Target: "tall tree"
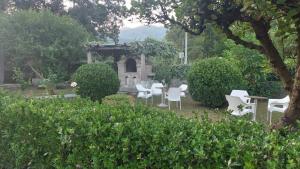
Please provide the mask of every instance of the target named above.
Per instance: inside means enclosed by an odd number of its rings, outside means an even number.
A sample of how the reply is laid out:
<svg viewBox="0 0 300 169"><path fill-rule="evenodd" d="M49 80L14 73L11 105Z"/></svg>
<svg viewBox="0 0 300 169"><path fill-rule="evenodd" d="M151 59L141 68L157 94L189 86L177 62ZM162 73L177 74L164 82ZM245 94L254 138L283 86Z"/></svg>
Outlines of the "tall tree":
<svg viewBox="0 0 300 169"><path fill-rule="evenodd" d="M72 18L65 16L57 16L48 11L37 12L35 11L30 10L26 11L19 11L11 15L7 15L0 19L0 50L5 58L5 64L10 66L10 68L17 67L24 71L29 75L34 73L38 76L42 76L47 77L49 73L54 73L58 75L62 78L68 78L86 58L84 46L90 36L86 30Z"/></svg>
<svg viewBox="0 0 300 169"><path fill-rule="evenodd" d="M224 44L226 38L224 34L219 30L210 24L204 32L203 32L201 36L188 34L188 50L189 60L193 60L199 58L205 58L217 56L220 56L225 48L226 48L225 43ZM184 39L185 33L183 29L180 27L175 25L170 27L166 35L166 40L172 42L180 51L184 51Z"/></svg>
<svg viewBox="0 0 300 169"><path fill-rule="evenodd" d="M85 27L89 32L93 34L98 38L104 40L108 39L113 40L116 44L118 41L119 31L122 24L122 18L126 17L127 11L124 0L112 0L114 1L106 0L70 0L66 1L62 0L0 0L0 10L4 11L8 13L12 13L12 11L25 10L31 9L36 11L49 10L55 14L64 15L69 15L76 20ZM73 2L73 5L69 5L65 6L67 4L64 2Z"/></svg>
<svg viewBox="0 0 300 169"><path fill-rule="evenodd" d="M18 10L16 9L26 10L30 9L34 10L38 10L47 9L57 14L62 14L65 12L64 9L64 1L62 0L0 0L0 9L3 11Z"/></svg>
<svg viewBox="0 0 300 169"><path fill-rule="evenodd" d="M118 43L118 38L120 26L122 25L122 19L126 13L122 12L125 10L123 3L114 3L114 4L103 1L93 0L73 0L73 6L68 10L68 14L73 18L86 27L88 31L92 33L100 39L104 39L108 38L112 40L116 43Z"/></svg>
<svg viewBox="0 0 300 169"><path fill-rule="evenodd" d="M132 0L133 11L140 15L140 18L145 19L149 22L161 22L167 24L175 24L180 26L186 31L195 35L201 34L206 28L206 24L215 24L226 34L227 38L231 39L236 43L258 51L266 56L275 72L277 73L284 85L286 90L290 93L291 99L289 107L281 121L283 125L294 124L300 119L300 0L267 0L263 1L251 0L191 0L154 0L150 1L140 0ZM275 45L269 33L270 29L276 25L278 28L278 36L288 36L295 33L298 39L294 42L297 46L297 69L295 77L291 75L283 61L282 57ZM256 35L257 41L246 41L232 31L232 27L238 24L245 25Z"/></svg>

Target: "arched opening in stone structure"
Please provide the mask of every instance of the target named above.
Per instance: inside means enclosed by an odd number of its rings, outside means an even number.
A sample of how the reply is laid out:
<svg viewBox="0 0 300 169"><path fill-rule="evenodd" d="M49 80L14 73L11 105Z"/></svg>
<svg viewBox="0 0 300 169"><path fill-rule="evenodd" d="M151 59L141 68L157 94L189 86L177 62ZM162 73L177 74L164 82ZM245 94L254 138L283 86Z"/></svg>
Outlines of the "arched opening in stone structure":
<svg viewBox="0 0 300 169"><path fill-rule="evenodd" d="M127 59L125 63L126 67L126 72L137 72L137 70L136 61L134 59L130 58L128 59Z"/></svg>

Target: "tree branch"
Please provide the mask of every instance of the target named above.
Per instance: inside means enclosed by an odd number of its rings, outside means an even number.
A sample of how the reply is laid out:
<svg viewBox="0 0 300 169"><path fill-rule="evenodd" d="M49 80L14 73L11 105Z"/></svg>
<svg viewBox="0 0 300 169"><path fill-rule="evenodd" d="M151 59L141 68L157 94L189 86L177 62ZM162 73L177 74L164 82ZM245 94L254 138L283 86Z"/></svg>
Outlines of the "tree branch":
<svg viewBox="0 0 300 169"><path fill-rule="evenodd" d="M284 84L286 91L291 92L293 88L293 84L294 82L292 77L279 53L270 37L270 36L268 32L270 28L270 23L266 21L261 18L260 20L254 20L250 23L256 35L256 38L259 40L263 47L265 52L265 55L268 59L272 67L276 72L277 73Z"/></svg>
<svg viewBox="0 0 300 169"><path fill-rule="evenodd" d="M242 39L238 36L233 34L233 32L227 27L222 29L224 30L223 31L229 39L233 40L235 43L243 46L247 48L256 50L263 54L265 54L265 51L263 47L259 45L255 44L251 42L246 41Z"/></svg>
<svg viewBox="0 0 300 169"><path fill-rule="evenodd" d="M205 29L205 27L203 23L200 25L203 25L196 29L198 30L196 31L191 30L189 26L186 24L184 24L174 19L169 16L167 11L163 4L161 3L159 3L161 10L163 15L155 15L159 18L163 18L163 21L160 22L164 23L164 21L168 21L172 24L178 25L179 26L183 28L181 29L185 29L184 30L192 35L200 35ZM204 22L203 20L202 22Z"/></svg>

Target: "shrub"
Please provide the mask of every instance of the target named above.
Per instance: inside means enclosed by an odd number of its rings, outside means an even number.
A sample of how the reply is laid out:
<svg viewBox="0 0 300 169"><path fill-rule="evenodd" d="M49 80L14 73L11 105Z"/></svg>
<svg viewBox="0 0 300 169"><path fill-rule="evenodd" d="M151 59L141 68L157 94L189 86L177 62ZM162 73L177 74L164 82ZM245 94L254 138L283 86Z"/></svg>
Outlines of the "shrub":
<svg viewBox="0 0 300 169"><path fill-rule="evenodd" d="M174 65L171 67L172 77L174 79L186 80L187 78L188 71L190 70L190 66L188 65L180 64L178 65Z"/></svg>
<svg viewBox="0 0 300 169"><path fill-rule="evenodd" d="M29 83L25 80L25 76L21 69L19 68L14 67L13 70L13 78L12 76L13 80L14 80L21 85L21 90L23 90L23 91L28 87Z"/></svg>
<svg viewBox="0 0 300 169"><path fill-rule="evenodd" d="M138 105L134 107L125 105L121 107L115 107L79 98L72 100L55 99L43 100L18 99L8 103L4 109L0 111L0 131L1 135L0 146L0 168L300 168L300 132L274 131L269 132L257 123L238 118L227 119L214 123L204 117L200 123L198 119L188 119L180 117L173 113ZM1 97L0 100L7 99L7 97Z"/></svg>
<svg viewBox="0 0 300 169"><path fill-rule="evenodd" d="M161 63L154 66L154 72L155 74L154 79L160 81L165 80L165 82L169 85L172 79L186 80L187 78L187 74L190 68L190 66L189 65L175 64L173 65L169 63Z"/></svg>
<svg viewBox="0 0 300 169"><path fill-rule="evenodd" d="M199 101L203 104L210 107L218 107L222 106L226 102L225 95L230 93L232 89L243 89L244 85L242 77L239 71L234 67L226 60L223 58L210 58L208 59L201 60L192 65L192 67L188 75L189 92L194 100Z"/></svg>
<svg viewBox="0 0 300 169"><path fill-rule="evenodd" d="M81 97L85 98L89 98L93 100L94 101L99 100L99 101L106 96L114 94L119 90L120 83L117 75L115 71L108 65L101 63L97 64L87 64L80 67L75 73L73 79L77 82L78 86L78 88L77 92Z"/></svg>
<svg viewBox="0 0 300 169"><path fill-rule="evenodd" d="M231 41L227 41L226 44L229 48L228 50L224 50L223 56L227 59L233 64L237 66L241 72L243 77L244 77L246 88L250 95L264 96L269 97L276 97L280 96L280 93L284 90L277 76L273 73L271 68L265 56L264 56L257 51L248 49L241 46L235 44ZM291 65L288 61L286 65ZM290 66L287 67L291 68Z"/></svg>
<svg viewBox="0 0 300 169"><path fill-rule="evenodd" d="M271 97L271 98L280 96L285 93L285 91L280 81L265 81L267 80L263 81L254 83L253 82L250 86L248 82L247 85L247 91L250 93L248 94L259 96Z"/></svg>
<svg viewBox="0 0 300 169"><path fill-rule="evenodd" d="M153 68L154 74L155 72L154 80L156 80L160 81L160 82L164 80L167 84L171 84L170 83L172 79L172 74L171 67L173 67L169 64L162 63L155 65Z"/></svg>

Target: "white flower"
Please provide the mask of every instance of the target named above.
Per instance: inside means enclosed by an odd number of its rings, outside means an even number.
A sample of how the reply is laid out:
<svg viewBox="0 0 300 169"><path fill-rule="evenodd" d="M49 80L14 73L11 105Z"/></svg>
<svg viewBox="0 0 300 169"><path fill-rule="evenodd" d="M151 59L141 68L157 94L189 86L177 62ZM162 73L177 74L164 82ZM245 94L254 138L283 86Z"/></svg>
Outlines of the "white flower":
<svg viewBox="0 0 300 169"><path fill-rule="evenodd" d="M72 82L70 86L74 88L75 86L76 88L77 84L76 82Z"/></svg>

